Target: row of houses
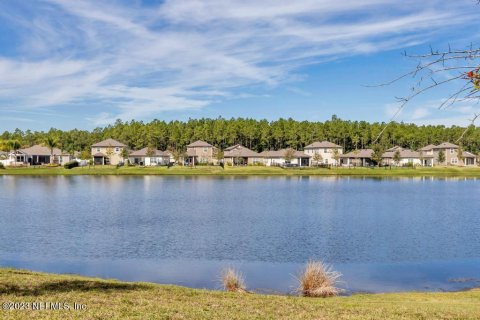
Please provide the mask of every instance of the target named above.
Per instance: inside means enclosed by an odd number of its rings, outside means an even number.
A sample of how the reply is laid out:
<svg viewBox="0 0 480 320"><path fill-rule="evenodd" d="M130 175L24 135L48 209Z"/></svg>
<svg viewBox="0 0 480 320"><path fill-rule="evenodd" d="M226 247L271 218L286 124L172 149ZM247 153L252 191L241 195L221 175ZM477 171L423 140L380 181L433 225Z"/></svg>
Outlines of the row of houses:
<svg viewBox="0 0 480 320"><path fill-rule="evenodd" d="M185 156L184 163L188 165L193 165L201 163L207 163L216 164L220 161L233 165L249 165L262 164L268 166L283 166L288 164L301 167L316 165L351 166L369 166L377 164L374 159L372 149L365 149L355 150L345 154L341 146L327 141L315 142L305 147L303 151L287 149L265 151L258 153L239 144L231 146L223 150L223 159L219 160L217 156L219 149L205 141L198 140L188 145ZM387 150L382 156L382 165L405 166L409 165L416 166L433 166L442 165L473 166L477 164L476 156L469 152L464 151L459 155L460 146L451 143L445 142L439 145L430 145L415 151L396 146ZM92 153L96 164L117 164L123 161L122 152L126 145L112 139L108 139L92 146ZM129 163L147 165L145 166L164 164L174 161L172 154L168 151L154 150L154 154L148 154L148 147L140 150L129 152ZM439 161L439 152L443 152L445 160L443 162ZM111 156L106 156L109 151Z"/></svg>
<svg viewBox="0 0 480 320"><path fill-rule="evenodd" d="M218 164L219 161L233 165L251 165L282 166L289 165L302 167L320 165L347 166L369 166L376 165L373 149L365 149L355 150L345 154L341 146L327 141L315 142L305 147L303 151L287 149L265 151L258 153L239 144L234 145L223 150L223 158L219 159L218 155L219 149L205 141L198 140L188 145L183 161L187 165L194 165L202 163ZM382 156L381 164L397 166L434 166L443 165L466 166L475 166L477 162L476 156L469 152L463 151L459 154L460 146L447 142L437 145L429 145L415 151L396 146L387 150ZM128 146L114 139L106 139L91 146L92 161L97 165L116 165L122 163L127 159L132 164L148 166L164 165L175 162L173 155L170 151L153 150L148 148L133 151L128 150ZM0 152L0 161L5 165L19 164L34 165L53 163L61 165L76 158L76 155L70 155L57 148L52 149L40 145L36 145L31 147L8 153ZM439 157L442 152L444 161Z"/></svg>
<svg viewBox="0 0 480 320"><path fill-rule="evenodd" d="M407 166L407 165L416 166L441 166L445 165L462 166L475 166L477 163L477 156L467 151L461 151L460 146L447 142L436 145L431 144L415 151L396 146L387 150L382 155L382 165ZM362 149L350 152L341 156L341 164L348 166L369 166L378 164L373 159L374 150L370 149ZM443 162L442 160L441 153L443 154Z"/></svg>

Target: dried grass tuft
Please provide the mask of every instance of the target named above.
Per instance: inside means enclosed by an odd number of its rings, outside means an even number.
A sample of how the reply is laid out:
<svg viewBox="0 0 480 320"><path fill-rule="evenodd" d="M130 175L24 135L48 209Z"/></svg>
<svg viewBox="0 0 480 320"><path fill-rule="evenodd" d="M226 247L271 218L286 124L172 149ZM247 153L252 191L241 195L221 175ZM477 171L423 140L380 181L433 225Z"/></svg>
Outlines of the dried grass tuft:
<svg viewBox="0 0 480 320"><path fill-rule="evenodd" d="M231 292L240 292L244 293L247 292L243 275L232 267L229 267L223 270L222 269L221 277L224 289L225 290Z"/></svg>
<svg viewBox="0 0 480 320"><path fill-rule="evenodd" d="M338 280L342 275L342 274L333 270L331 265L325 264L323 262L313 261L309 261L298 278L299 285L297 291L302 295L308 297L327 297L336 296L340 294L343 290L336 287Z"/></svg>

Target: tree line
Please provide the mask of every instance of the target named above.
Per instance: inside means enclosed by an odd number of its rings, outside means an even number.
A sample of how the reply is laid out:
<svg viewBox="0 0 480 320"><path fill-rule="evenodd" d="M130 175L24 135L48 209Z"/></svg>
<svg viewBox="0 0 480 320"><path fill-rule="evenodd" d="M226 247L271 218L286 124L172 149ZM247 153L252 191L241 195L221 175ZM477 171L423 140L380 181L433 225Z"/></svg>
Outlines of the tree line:
<svg viewBox="0 0 480 320"><path fill-rule="evenodd" d="M54 139L58 148L68 152L79 151L89 152L91 145L108 138L112 138L124 143L130 148L135 150L147 147L163 150L182 150L190 143L197 140L204 140L222 149L238 143L258 152L286 148L302 149L307 145L315 141L327 140L341 146L347 151L358 149L378 147L385 149L396 145L415 150L429 144L437 144L446 141L461 145L463 149L477 154L480 149L480 128L472 125L467 128L459 126L448 127L441 125L418 125L393 121L385 129L386 123L343 120L334 115L331 119L323 122L299 121L289 118L272 121L243 118L190 119L186 121L170 121L154 120L150 122L117 120L114 124L102 128L98 127L91 131L74 129L70 130L60 130L52 128L48 131L15 130L11 132L5 131L0 136L0 141L17 142L22 148L44 143L50 139ZM373 143L383 128L384 130L379 140Z"/></svg>

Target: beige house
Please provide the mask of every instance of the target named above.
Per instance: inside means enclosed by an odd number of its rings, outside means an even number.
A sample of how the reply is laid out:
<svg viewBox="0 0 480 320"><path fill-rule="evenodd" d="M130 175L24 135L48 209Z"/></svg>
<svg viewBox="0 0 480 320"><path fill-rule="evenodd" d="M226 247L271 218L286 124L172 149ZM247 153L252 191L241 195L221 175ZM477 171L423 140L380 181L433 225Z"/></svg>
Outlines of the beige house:
<svg viewBox="0 0 480 320"><path fill-rule="evenodd" d="M217 164L218 161L215 156L216 156L217 148L204 141L198 140L188 145L187 146L187 157L185 162L190 165L194 165L198 163L204 163Z"/></svg>
<svg viewBox="0 0 480 320"><path fill-rule="evenodd" d="M304 149L305 154L309 155L313 165L323 164L328 165L340 165L340 158L336 159L336 155L340 155L343 154L343 148L336 144L326 141L318 142L318 141L306 146ZM314 160L318 157L318 161Z"/></svg>
<svg viewBox="0 0 480 320"><path fill-rule="evenodd" d="M386 150L386 151L382 156L382 164L388 166L423 166L422 161L420 157L420 152L407 149L397 146L391 148ZM397 161L393 159L398 151L399 158Z"/></svg>
<svg viewBox="0 0 480 320"><path fill-rule="evenodd" d="M234 165L246 165L259 163L263 163L263 158L260 154L249 149L237 143L236 145L229 147L224 150L224 163Z"/></svg>
<svg viewBox="0 0 480 320"><path fill-rule="evenodd" d="M270 151L264 151L259 155L263 157L263 161L266 166L286 166L290 165L302 167L309 166L311 156L306 154L302 151L293 150L293 156L291 160L286 160L287 150L289 149L280 149L282 150Z"/></svg>
<svg viewBox="0 0 480 320"><path fill-rule="evenodd" d="M157 150L153 150L151 155L147 147L140 150L130 152L128 159L130 163L143 166L150 166L167 165L170 163L171 155L169 152Z"/></svg>
<svg viewBox="0 0 480 320"><path fill-rule="evenodd" d="M458 154L459 146L448 142L444 142L438 145L433 145L431 144L418 150L424 166L448 165L459 166L472 166L476 165L476 156L471 153L466 151L462 151L462 159L460 159ZM439 154L441 150L444 153L445 161L441 163L438 160Z"/></svg>
<svg viewBox="0 0 480 320"><path fill-rule="evenodd" d="M124 162L124 159L122 155L123 150L127 148L127 145L110 138L103 141L96 143L91 146L91 152L94 162L94 164L99 165L116 165Z"/></svg>
<svg viewBox="0 0 480 320"><path fill-rule="evenodd" d="M360 150L355 150L350 152L346 154L341 155L340 158L341 165L346 166L371 166L375 165L375 163L372 159L372 154L375 152L371 149L358 149Z"/></svg>

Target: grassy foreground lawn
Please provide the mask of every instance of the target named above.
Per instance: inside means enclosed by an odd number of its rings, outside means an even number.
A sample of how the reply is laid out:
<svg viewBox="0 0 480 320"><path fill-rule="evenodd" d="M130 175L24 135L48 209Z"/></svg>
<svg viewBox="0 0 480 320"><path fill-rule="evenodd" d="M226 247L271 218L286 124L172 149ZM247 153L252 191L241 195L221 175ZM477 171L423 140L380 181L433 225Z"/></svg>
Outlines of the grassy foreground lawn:
<svg viewBox="0 0 480 320"><path fill-rule="evenodd" d="M113 166L94 166L90 167L75 168L68 170L61 167L40 167L36 168L32 167L0 169L0 175L218 175L222 176L237 175L274 175L297 176L303 175L336 176L374 176L378 177L389 176L407 177L422 176L455 177L480 177L480 167L462 167L408 168L335 168L330 169L320 168L289 168L287 169L275 167L254 166L242 167L226 167L223 169L219 166L209 166L185 167L175 166L170 168L164 167L123 167L117 168Z"/></svg>
<svg viewBox="0 0 480 320"><path fill-rule="evenodd" d="M144 283L130 283L69 275L58 275L0 268L0 301L2 305L0 312L0 319L223 319L452 319L480 319L480 289L461 292L438 293L359 294L351 296L322 299L297 297L233 293L193 289L175 286ZM85 305L85 310L31 310L33 302L42 303L66 303L73 309L73 303ZM29 310L3 310L5 302L17 302L30 303Z"/></svg>

